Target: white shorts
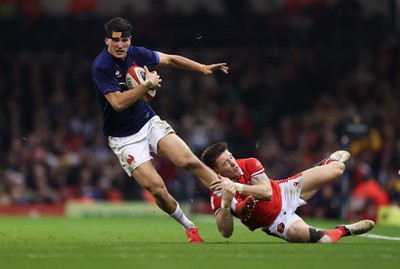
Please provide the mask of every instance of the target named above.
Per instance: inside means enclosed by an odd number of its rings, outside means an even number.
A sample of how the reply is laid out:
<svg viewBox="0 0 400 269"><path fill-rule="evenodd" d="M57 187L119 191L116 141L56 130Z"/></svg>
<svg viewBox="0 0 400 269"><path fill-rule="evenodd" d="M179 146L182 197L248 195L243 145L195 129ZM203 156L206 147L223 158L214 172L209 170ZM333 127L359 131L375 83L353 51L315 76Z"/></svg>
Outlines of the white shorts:
<svg viewBox="0 0 400 269"><path fill-rule="evenodd" d="M108 143L113 152L116 154L122 167L130 177L133 170L137 168L141 164L152 159L151 152L157 153L157 147L159 140L168 134L175 132L172 128L166 121L162 121L158 116L154 116L143 126L139 132L133 135L125 137L115 137L109 136Z"/></svg>
<svg viewBox="0 0 400 269"><path fill-rule="evenodd" d="M282 208L279 214L275 220L270 226L262 228L262 230L272 235L282 238L286 240L287 236L287 232L290 226L296 221L301 219L295 212L298 207L307 204L304 200L300 198L301 191L303 186L303 179L301 173L287 179L281 180L278 181L281 190L282 200Z"/></svg>

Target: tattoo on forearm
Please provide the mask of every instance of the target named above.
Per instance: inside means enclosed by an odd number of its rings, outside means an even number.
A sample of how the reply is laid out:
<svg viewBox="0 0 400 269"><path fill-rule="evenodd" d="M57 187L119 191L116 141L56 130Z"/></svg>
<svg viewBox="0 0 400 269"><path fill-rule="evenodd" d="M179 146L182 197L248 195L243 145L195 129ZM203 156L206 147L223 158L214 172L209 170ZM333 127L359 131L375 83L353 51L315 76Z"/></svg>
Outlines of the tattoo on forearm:
<svg viewBox="0 0 400 269"><path fill-rule="evenodd" d="M263 173L264 174L257 175L253 177L252 176L252 180L256 181L257 182L264 183L268 181L269 180L267 176Z"/></svg>

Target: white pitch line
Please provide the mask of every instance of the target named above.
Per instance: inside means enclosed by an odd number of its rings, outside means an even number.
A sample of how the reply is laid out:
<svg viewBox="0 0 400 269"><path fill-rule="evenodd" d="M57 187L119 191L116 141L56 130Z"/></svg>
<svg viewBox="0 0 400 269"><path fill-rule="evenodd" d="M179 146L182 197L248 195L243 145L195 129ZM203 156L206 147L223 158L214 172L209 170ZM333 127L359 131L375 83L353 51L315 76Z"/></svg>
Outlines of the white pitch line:
<svg viewBox="0 0 400 269"><path fill-rule="evenodd" d="M400 237L383 236L382 235L370 234L363 234L361 235L357 235L360 236L369 238L380 239L389 240L400 241Z"/></svg>

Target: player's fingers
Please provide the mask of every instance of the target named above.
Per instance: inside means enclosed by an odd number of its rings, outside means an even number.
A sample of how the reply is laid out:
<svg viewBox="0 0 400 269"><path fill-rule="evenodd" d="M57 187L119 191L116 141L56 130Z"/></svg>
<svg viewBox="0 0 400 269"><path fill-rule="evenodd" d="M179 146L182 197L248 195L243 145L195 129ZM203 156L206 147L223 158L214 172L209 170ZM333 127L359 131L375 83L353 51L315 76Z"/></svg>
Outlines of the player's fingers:
<svg viewBox="0 0 400 269"><path fill-rule="evenodd" d="M217 185L220 185L221 181L222 180L216 180L212 181L210 186L213 187Z"/></svg>

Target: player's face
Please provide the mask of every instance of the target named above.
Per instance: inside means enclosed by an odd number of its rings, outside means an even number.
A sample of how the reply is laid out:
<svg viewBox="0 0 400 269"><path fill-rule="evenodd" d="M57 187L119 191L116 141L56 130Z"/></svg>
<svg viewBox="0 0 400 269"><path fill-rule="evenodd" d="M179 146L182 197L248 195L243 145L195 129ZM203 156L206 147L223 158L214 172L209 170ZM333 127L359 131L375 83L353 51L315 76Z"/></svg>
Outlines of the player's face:
<svg viewBox="0 0 400 269"><path fill-rule="evenodd" d="M131 38L129 37L123 37L121 38L106 38L106 44L108 47L108 52L114 56L116 58L124 60L126 57L129 47L131 43Z"/></svg>
<svg viewBox="0 0 400 269"><path fill-rule="evenodd" d="M235 180L240 177L241 173L241 170L232 154L228 151L227 150L219 156L216 161L216 167L215 171L219 174L224 177L230 178L231 180Z"/></svg>

